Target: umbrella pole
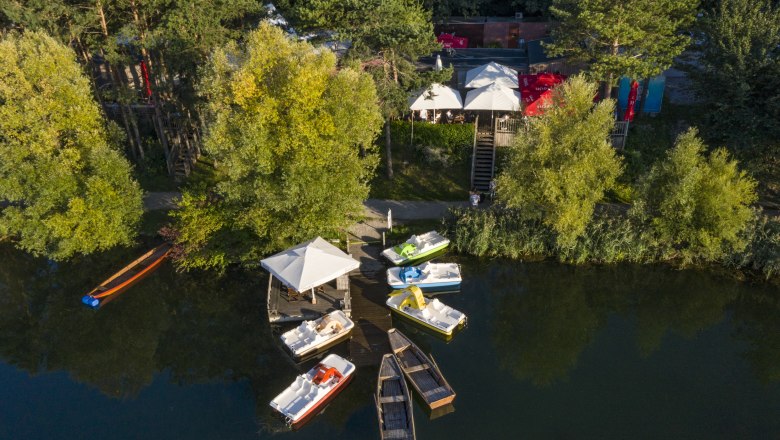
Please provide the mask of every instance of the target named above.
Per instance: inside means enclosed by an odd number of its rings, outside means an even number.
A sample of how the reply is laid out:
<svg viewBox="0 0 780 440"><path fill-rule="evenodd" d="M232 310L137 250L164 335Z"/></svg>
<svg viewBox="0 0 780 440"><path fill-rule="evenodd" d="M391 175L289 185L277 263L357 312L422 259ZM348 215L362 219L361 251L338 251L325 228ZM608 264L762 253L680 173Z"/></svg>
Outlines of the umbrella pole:
<svg viewBox="0 0 780 440"><path fill-rule="evenodd" d="M315 290L314 288L311 288L311 295L312 301L310 302L314 305L316 305L316 301Z"/></svg>
<svg viewBox="0 0 780 440"><path fill-rule="evenodd" d="M414 146L413 138L414 134L414 117L415 119L414 111L412 111L411 120L411 137L410 142L411 146Z"/></svg>

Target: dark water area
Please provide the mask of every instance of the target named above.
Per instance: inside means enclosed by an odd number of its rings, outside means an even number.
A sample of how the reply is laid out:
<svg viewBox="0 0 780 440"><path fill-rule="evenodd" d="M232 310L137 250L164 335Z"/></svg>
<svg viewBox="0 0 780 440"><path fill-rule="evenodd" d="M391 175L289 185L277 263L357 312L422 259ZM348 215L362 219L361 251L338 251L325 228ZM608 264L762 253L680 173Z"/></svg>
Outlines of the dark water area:
<svg viewBox="0 0 780 440"><path fill-rule="evenodd" d="M417 404L415 419L419 439L458 438L657 439L661 438L712 439L780 439L780 290L772 285L742 283L707 273L646 266L572 267L549 263L461 260L465 282L460 292L441 295L438 299L468 314L468 326L448 343L406 323L397 326L433 356L457 394L455 412L430 420ZM377 368L358 368L355 380L326 410L297 432L287 432L272 415L267 403L309 365L295 366L279 348L265 315L265 275L259 272L230 272L221 278L209 273L176 274L168 264L98 311L82 306L80 296L143 252L144 248L117 250L58 265L0 245L0 439L104 438L277 439L378 438L373 397Z"/></svg>

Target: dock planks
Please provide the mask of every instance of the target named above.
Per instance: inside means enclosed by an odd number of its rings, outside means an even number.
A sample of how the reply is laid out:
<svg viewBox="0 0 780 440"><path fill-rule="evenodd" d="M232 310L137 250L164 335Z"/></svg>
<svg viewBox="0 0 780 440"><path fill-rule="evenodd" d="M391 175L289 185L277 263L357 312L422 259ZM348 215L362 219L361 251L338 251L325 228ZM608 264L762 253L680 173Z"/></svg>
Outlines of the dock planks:
<svg viewBox="0 0 780 440"><path fill-rule="evenodd" d="M352 306L351 317L356 324L350 343L350 356L353 363L358 366L366 366L379 365L383 355L391 351L387 339L387 330L392 327L390 312L385 305L386 296L389 290L386 284L385 275L385 266L380 256L381 250L381 233L378 228L370 224L361 223L357 225L350 238L354 244L350 245L349 252L355 259L361 262L360 275L351 276L352 284L351 296Z"/></svg>

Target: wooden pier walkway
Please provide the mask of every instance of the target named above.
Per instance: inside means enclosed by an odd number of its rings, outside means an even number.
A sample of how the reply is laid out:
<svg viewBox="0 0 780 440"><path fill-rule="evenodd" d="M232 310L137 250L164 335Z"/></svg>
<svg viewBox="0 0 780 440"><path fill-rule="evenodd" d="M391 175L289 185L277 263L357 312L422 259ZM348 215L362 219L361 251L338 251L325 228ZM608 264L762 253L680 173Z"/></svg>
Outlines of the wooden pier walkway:
<svg viewBox="0 0 780 440"><path fill-rule="evenodd" d="M351 293L352 309L351 315L356 324L349 345L351 361L358 366L380 365L383 354L390 353L387 331L392 325L389 309L384 304L389 289L385 281L385 266L381 259L381 229L382 221L370 220L364 223L357 224L350 229L350 242L349 251L354 258L361 262L360 275L352 277Z"/></svg>

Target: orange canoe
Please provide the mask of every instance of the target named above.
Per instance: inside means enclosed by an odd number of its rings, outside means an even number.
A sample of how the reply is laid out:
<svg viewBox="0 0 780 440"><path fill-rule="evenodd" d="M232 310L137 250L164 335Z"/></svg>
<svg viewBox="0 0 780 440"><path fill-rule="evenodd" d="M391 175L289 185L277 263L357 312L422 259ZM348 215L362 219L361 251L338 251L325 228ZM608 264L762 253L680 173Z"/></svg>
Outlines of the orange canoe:
<svg viewBox="0 0 780 440"><path fill-rule="evenodd" d="M124 290L160 266L165 259L169 256L172 246L166 243L155 248L149 251L106 280L82 298L82 302L93 307L99 306L99 302L93 300L99 300Z"/></svg>

